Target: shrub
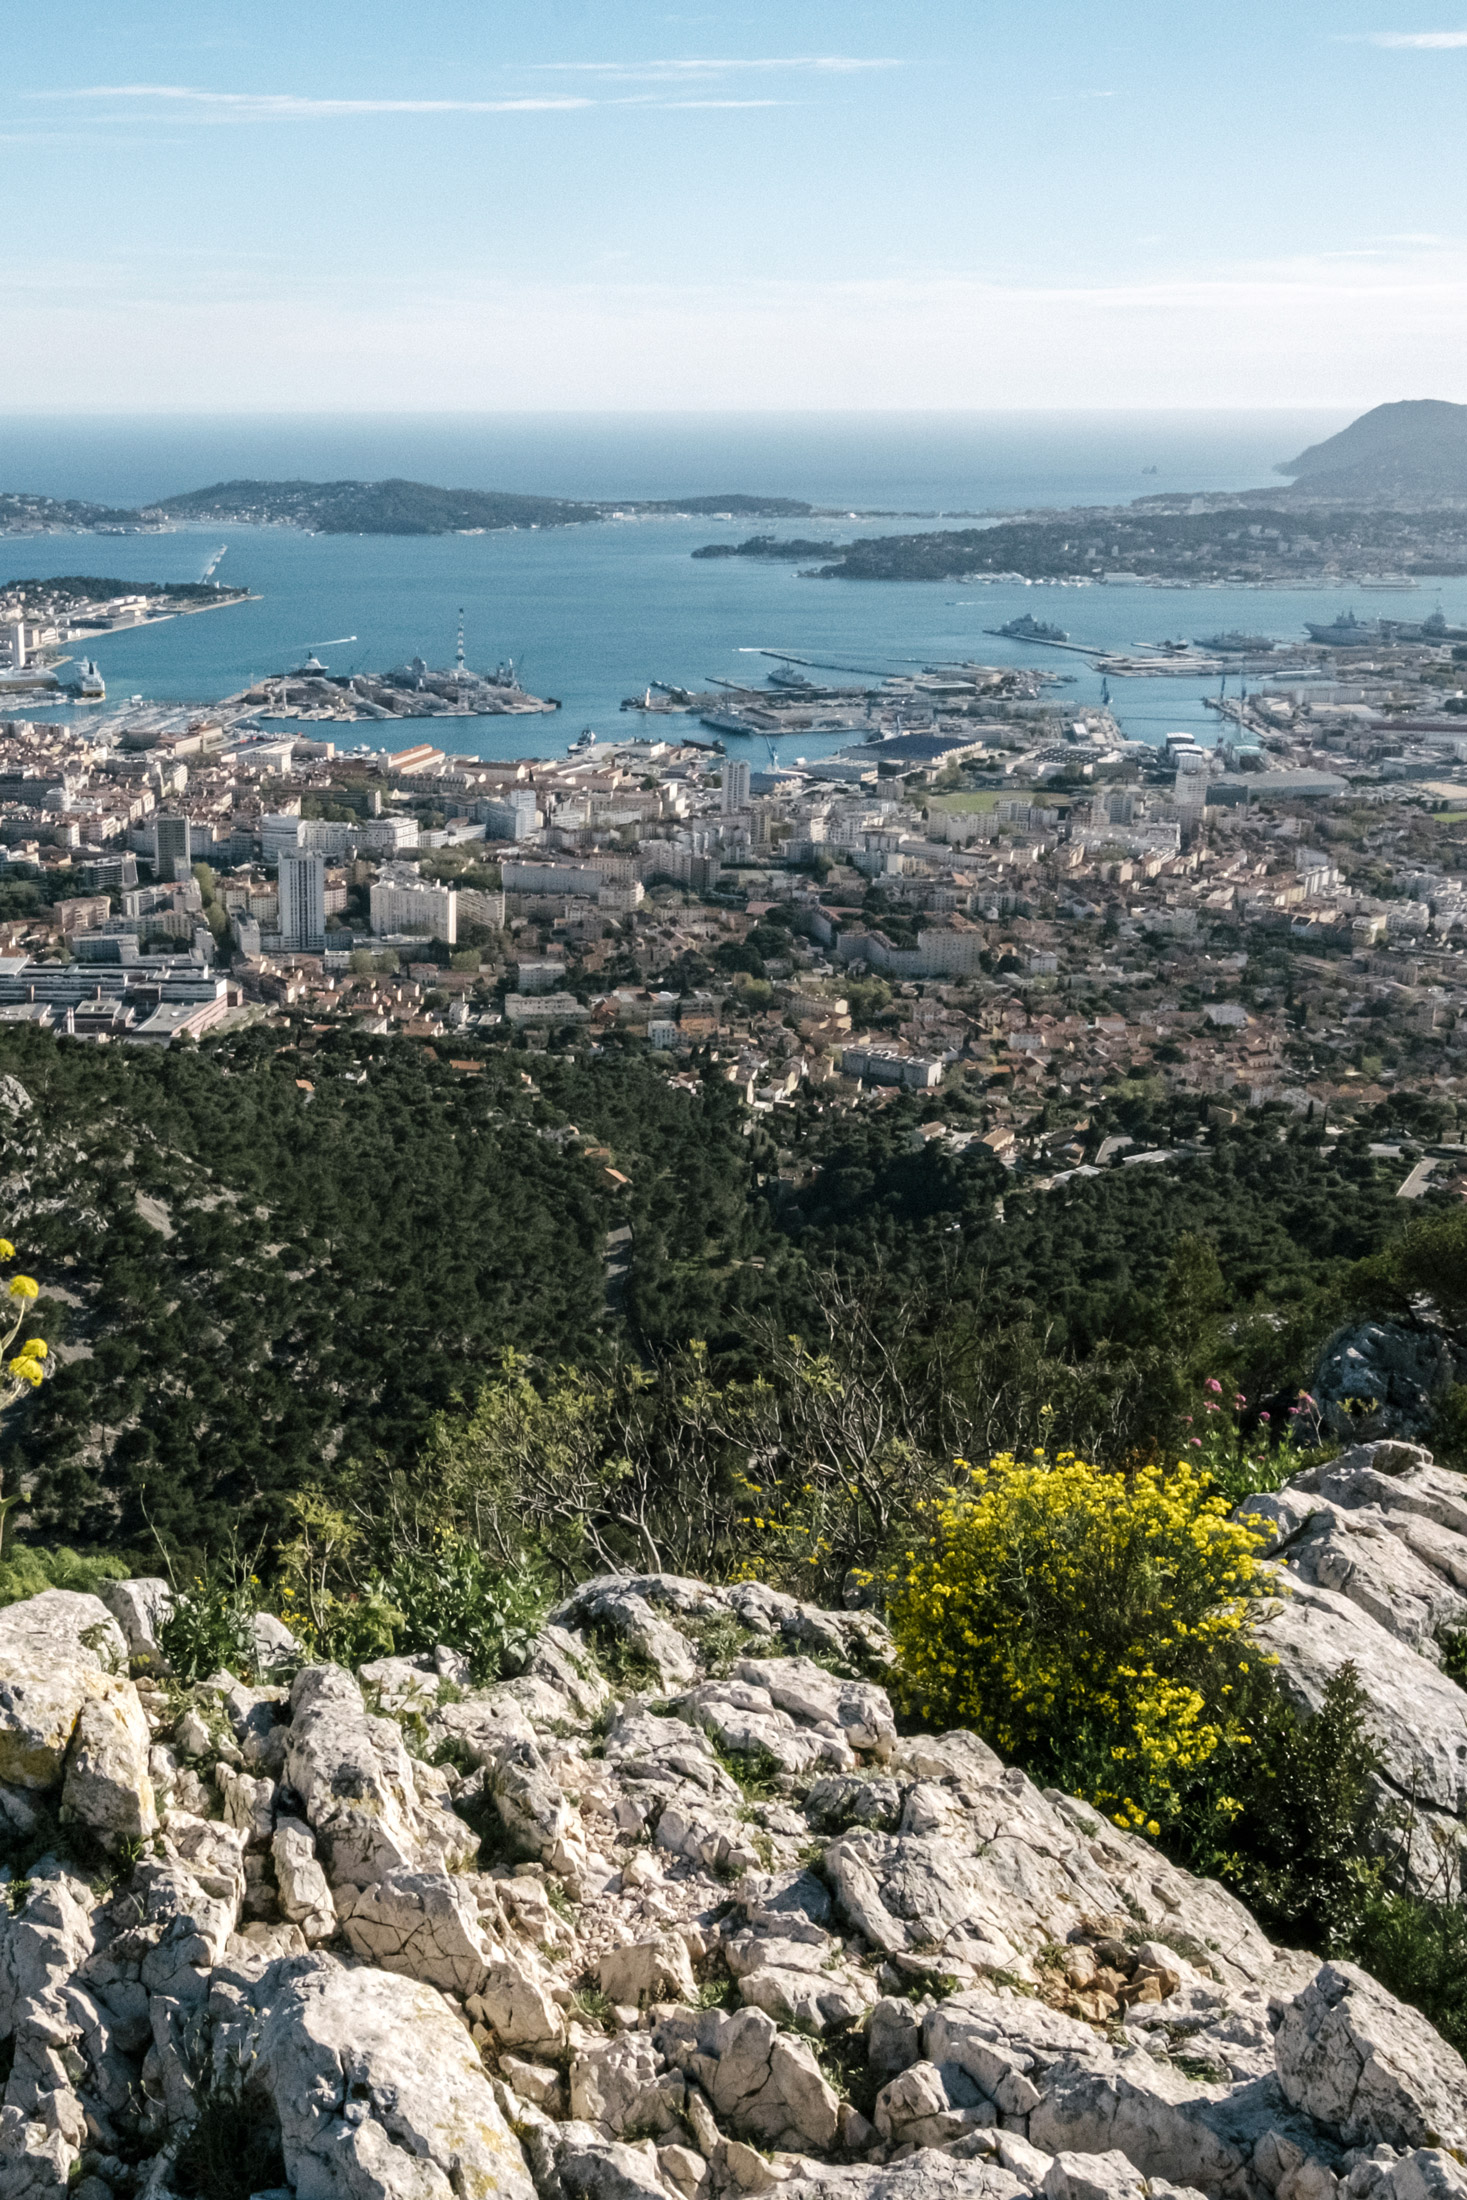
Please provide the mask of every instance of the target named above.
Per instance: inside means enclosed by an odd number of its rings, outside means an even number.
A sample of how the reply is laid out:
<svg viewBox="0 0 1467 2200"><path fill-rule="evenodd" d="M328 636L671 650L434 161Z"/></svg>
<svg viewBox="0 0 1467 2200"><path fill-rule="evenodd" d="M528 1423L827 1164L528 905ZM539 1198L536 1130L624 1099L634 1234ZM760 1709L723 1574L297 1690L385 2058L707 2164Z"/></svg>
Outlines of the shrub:
<svg viewBox="0 0 1467 2200"><path fill-rule="evenodd" d="M1112 1474L1066 1453L1051 1459L1037 1453L1027 1461L1000 1455L934 1507L927 1544L909 1551L892 1584L891 1609L907 1704L926 1719L971 1725L1041 1779L1082 1794L1121 1824L1157 1833L1181 1808L1183 1790L1201 1765L1241 1734L1242 1695L1252 1659L1245 1633L1251 1604L1271 1579L1258 1560L1258 1531L1227 1521L1225 1500L1209 1495L1206 1478L1184 1463L1169 1475L1152 1464Z"/></svg>
<svg viewBox="0 0 1467 2200"><path fill-rule="evenodd" d="M1349 1954L1399 1998L1415 2006L1458 2051L1467 2054L1467 1907L1459 1900L1435 1901L1397 1891L1375 1893L1368 1900L1350 1941Z"/></svg>
<svg viewBox="0 0 1467 2200"><path fill-rule="evenodd" d="M1241 1702L1247 1735L1227 1744L1206 1764L1187 1797L1174 1845L1191 1868L1227 1881L1278 1932L1323 1954L1346 1951L1365 1914L1380 1868L1363 1861L1379 1756L1364 1730L1366 1694L1350 1664L1330 1678L1319 1713L1303 1717L1284 1700L1268 1666L1258 1663Z"/></svg>
<svg viewBox="0 0 1467 2200"><path fill-rule="evenodd" d="M222 1567L195 1579L191 1587L176 1593L172 1611L159 1632L159 1643L176 1679L190 1684L223 1669L247 1680L254 1675L255 1653L251 1622L260 1605L259 1582L236 1567Z"/></svg>
<svg viewBox="0 0 1467 2200"><path fill-rule="evenodd" d="M66 1547L50 1548L12 1545L0 1564L0 1607L56 1588L95 1594L104 1581L126 1578L130 1570L126 1559L109 1556L83 1556Z"/></svg>
<svg viewBox="0 0 1467 2200"><path fill-rule="evenodd" d="M1213 1489L1233 1507L1255 1493L1277 1491L1310 1461L1319 1438L1319 1413L1309 1393L1299 1393L1299 1402L1287 1411L1283 1425L1274 1429L1268 1408L1250 1410L1247 1397L1215 1377L1209 1377L1184 1425L1190 1432L1183 1441L1190 1464L1208 1476Z"/></svg>
<svg viewBox="0 0 1467 2200"><path fill-rule="evenodd" d="M393 1562L381 1588L402 1617L400 1648L412 1654L446 1642L468 1657L475 1682L498 1679L522 1665L529 1642L542 1621L549 1597L542 1570L532 1559L506 1568L460 1535L445 1532L430 1553L406 1553Z"/></svg>

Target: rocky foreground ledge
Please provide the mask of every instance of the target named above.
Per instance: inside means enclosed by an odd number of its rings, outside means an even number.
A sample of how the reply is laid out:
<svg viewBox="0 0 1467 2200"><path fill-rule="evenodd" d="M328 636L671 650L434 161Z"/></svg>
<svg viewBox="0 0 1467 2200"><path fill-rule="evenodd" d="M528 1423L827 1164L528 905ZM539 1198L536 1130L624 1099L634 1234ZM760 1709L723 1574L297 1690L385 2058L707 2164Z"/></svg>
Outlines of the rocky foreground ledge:
<svg viewBox="0 0 1467 2200"><path fill-rule="evenodd" d="M792 2200L1179 2200L1451 2200L1467 2195L1467 2064L1424 2021L1356 1969L1273 1947L1240 1903L1058 1792L1041 1792L969 1732L899 1739L883 1686L891 1642L871 1614L820 1612L766 1588L649 1576L589 1581L553 1614L517 1680L475 1689L453 1649L346 1670L306 1663L286 1685L252 1687L225 1673L187 1692L166 1685L156 1634L169 1594L161 1582L111 1584L106 1601L55 1590L0 1611L0 1804L14 1836L58 1839L0 1911L0 2195L163 2196L180 2190L195 2124L242 2100L252 2130L277 2141L275 2200L723 2200L780 2189ZM1348 1476L1439 1472L1366 1454L1337 1466L1318 1545L1364 1532ZM290 1670L301 1655L278 1621L259 1620L258 1663ZM67 1843L115 1858L111 1881L64 1860ZM1285 1505L1278 1527L1297 1548L1306 1528Z"/></svg>

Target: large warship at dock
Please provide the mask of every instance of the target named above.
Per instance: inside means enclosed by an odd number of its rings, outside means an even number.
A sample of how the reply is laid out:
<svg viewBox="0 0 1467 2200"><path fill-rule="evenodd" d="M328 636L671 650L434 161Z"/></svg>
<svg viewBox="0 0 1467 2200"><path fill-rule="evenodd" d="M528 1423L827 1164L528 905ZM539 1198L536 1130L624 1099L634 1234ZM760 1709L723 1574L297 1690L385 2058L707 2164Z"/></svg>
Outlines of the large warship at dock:
<svg viewBox="0 0 1467 2200"><path fill-rule="evenodd" d="M560 709L559 700L531 695L522 686L512 659L499 663L492 673L479 673L466 665L461 614L455 663L449 668L435 668L419 655L381 675L362 673L335 673L313 653L291 671L262 679L233 699L267 717L348 721L454 716L536 715Z"/></svg>

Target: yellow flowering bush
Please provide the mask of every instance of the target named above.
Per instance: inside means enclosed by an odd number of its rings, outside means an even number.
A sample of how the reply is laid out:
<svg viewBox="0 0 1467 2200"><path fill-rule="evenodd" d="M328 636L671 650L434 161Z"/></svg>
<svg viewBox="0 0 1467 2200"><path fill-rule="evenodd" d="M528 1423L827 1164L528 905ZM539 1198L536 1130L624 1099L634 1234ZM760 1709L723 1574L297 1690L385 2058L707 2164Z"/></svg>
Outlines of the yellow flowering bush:
<svg viewBox="0 0 1467 2200"><path fill-rule="evenodd" d="M1257 1532L1228 1521L1226 1500L1209 1494L1209 1478L1186 1463L1110 1472L1069 1454L996 1457L930 1508L927 1540L907 1552L891 1583L890 1606L908 1708L929 1721L970 1726L1041 1780L1083 1795L1123 1825L1157 1834L1197 1772L1225 1743L1245 1742L1241 1709L1250 1664L1249 1605L1272 1585L1259 1560Z"/></svg>
<svg viewBox="0 0 1467 2200"><path fill-rule="evenodd" d="M47 1374L48 1347L39 1337L28 1338L8 1360L4 1356L30 1318L33 1303L39 1296L39 1286L32 1277L18 1274L11 1277L3 1290L10 1303L8 1311L0 1310L0 1413L28 1391L37 1389ZM3 1552L5 1526L10 1512L24 1500L18 1493L0 1497L0 1552ZM0 1237L0 1266L16 1259L15 1246L7 1239Z"/></svg>

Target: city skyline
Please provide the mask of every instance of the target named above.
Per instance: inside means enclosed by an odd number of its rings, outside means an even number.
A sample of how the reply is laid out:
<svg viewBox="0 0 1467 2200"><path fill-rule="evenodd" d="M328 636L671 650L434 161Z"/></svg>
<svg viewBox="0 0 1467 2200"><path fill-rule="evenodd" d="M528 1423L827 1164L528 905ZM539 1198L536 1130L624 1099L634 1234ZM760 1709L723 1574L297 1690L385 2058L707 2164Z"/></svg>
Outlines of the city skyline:
<svg viewBox="0 0 1467 2200"><path fill-rule="evenodd" d="M267 0L244 21L146 0L122 18L88 0L70 0L59 23L17 27L3 149L13 254L0 410L96 411L932 408L1367 405L1404 394L1467 398L1462 352L1467 245L1453 225L1455 122L1467 60L1467 31L1403 0L1239 4L1223 17L1136 0L1098 14L1067 1L843 6L824 0L680 13L646 5L508 4L490 18L456 0L433 0L410 17L380 5L293 11Z"/></svg>

